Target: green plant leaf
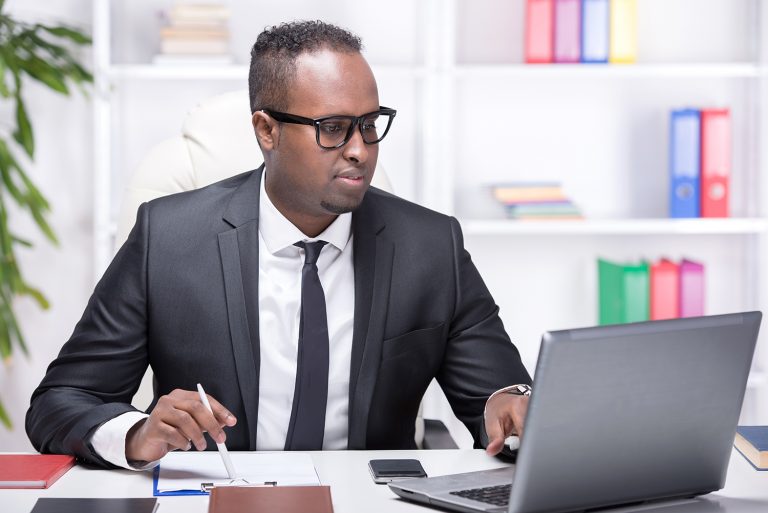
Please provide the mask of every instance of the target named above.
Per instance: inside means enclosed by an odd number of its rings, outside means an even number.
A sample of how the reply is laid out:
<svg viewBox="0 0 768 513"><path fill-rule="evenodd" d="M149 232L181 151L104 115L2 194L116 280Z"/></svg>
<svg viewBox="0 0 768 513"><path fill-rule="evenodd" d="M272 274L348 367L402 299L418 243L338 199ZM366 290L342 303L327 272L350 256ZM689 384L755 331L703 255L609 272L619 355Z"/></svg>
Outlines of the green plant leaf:
<svg viewBox="0 0 768 513"><path fill-rule="evenodd" d="M0 53L0 96L7 98L11 97L11 93L5 81L5 74L8 67L5 61L5 59Z"/></svg>
<svg viewBox="0 0 768 513"><path fill-rule="evenodd" d="M76 29L64 26L49 27L49 26L38 24L36 26L41 28L49 33L58 37L68 39L78 45L87 45L92 43L92 39L87 35L81 32Z"/></svg>
<svg viewBox="0 0 768 513"><path fill-rule="evenodd" d="M29 241L25 239L23 239L15 235L11 235L13 243L19 244L23 246L28 248L32 248L33 246L32 242Z"/></svg>
<svg viewBox="0 0 768 513"><path fill-rule="evenodd" d="M13 427L11 420L3 405L0 399L0 422L10 431ZM0 9L2 8L2 4L3 0L0 0Z"/></svg>
<svg viewBox="0 0 768 513"><path fill-rule="evenodd" d="M42 292L38 289L30 286L23 282L19 291L20 294L27 295L31 297L36 301L38 305L41 309L46 310L50 308L50 304L47 299ZM15 323L15 317L14 320Z"/></svg>
<svg viewBox="0 0 768 513"><path fill-rule="evenodd" d="M61 71L51 65L44 60L34 55L32 55L24 59L18 61L20 69L36 80L40 81L52 89L68 96L69 90L66 84L64 76Z"/></svg>
<svg viewBox="0 0 768 513"><path fill-rule="evenodd" d="M50 226L45 218L40 211L36 209L32 209L31 212L33 218L40 229L44 234L53 244L58 245L59 242L54 232Z"/></svg>
<svg viewBox="0 0 768 513"><path fill-rule="evenodd" d="M15 339L25 356L29 356L29 352L15 316L10 304L3 304L2 307L3 320L6 326L5 331L7 331L11 342ZM42 298L44 303L48 305L47 300Z"/></svg>
<svg viewBox="0 0 768 513"><path fill-rule="evenodd" d="M20 94L17 91L16 100L16 113L17 129L13 134L14 138L24 149L31 159L34 157L34 137L31 124L23 101Z"/></svg>

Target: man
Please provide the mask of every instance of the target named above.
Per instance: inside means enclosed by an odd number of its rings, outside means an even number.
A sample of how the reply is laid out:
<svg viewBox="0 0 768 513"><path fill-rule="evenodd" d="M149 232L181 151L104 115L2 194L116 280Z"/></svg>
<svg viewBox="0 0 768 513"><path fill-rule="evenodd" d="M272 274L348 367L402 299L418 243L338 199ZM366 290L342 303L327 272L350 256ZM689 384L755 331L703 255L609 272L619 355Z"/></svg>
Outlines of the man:
<svg viewBox="0 0 768 513"><path fill-rule="evenodd" d="M378 144L390 127L396 111L380 106L376 81L361 51L360 39L344 30L319 21L284 24L264 31L254 44L249 79L253 127L266 165L202 189L158 199L139 207L136 225L97 286L80 322L34 394L26 420L29 437L40 452L70 453L96 465L145 469L171 450L206 449L204 433L236 450L385 449L414 448L414 421L421 398L432 378L437 378L458 417L467 425L477 444L495 455L502 449L505 437L522 429L528 399L522 394L530 379L497 314L498 309L467 254L457 221L369 187L378 156ZM155 397L148 416L129 405L148 363L154 371ZM204 408L194 388L199 381L210 395L213 415Z"/></svg>

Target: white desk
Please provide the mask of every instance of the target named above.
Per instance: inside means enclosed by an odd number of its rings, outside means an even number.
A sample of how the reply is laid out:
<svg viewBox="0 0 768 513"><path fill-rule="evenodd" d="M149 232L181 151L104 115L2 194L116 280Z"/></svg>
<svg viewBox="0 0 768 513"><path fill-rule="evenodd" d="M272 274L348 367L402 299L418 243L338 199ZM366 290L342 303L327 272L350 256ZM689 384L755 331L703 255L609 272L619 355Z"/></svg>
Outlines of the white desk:
<svg viewBox="0 0 768 513"><path fill-rule="evenodd" d="M335 513L357 513L398 512L427 513L435 510L400 500L384 485L375 485L368 472L367 461L376 458L418 458L430 476L494 468L505 465L479 450L434 450L430 451L359 451L311 452L321 483L330 485ZM48 490L0 490L0 511L7 513L29 513L38 497L152 497L152 478L150 472L88 470L76 465ZM723 490L700 499L662 506L626 508L611 511L641 511L648 513L653 510L665 513L768 513L768 472L756 472L735 450L731 459L726 486ZM207 513L208 496L187 496L183 497L159 497L158 513Z"/></svg>

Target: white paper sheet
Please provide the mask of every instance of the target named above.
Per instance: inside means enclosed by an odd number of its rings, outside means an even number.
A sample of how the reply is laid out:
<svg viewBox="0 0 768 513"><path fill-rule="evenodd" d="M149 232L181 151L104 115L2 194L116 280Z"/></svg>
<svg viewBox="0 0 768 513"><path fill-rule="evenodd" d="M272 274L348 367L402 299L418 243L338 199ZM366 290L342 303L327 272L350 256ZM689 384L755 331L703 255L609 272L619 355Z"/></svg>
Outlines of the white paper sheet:
<svg viewBox="0 0 768 513"><path fill-rule="evenodd" d="M251 484L263 484L267 482L277 482L277 485L321 485L310 455L305 453L284 452L280 453L258 453L254 452L242 453L229 452L238 477L244 479ZM199 491L202 483L228 484L230 480L218 452L173 452L166 455L161 461L157 488L159 492L187 490Z"/></svg>

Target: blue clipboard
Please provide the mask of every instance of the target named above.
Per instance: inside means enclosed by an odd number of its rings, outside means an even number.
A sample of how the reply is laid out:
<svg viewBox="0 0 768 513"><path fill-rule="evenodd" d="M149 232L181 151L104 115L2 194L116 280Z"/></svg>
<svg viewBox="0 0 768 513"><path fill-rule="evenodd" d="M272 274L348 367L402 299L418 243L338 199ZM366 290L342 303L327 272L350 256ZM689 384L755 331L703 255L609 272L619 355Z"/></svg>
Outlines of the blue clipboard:
<svg viewBox="0 0 768 513"><path fill-rule="evenodd" d="M158 484L160 469L160 464L154 468L153 473L153 496L157 497L170 496L184 496L205 495L209 495L209 492L203 491L202 489L198 490L181 490L167 491L163 492L158 490Z"/></svg>

